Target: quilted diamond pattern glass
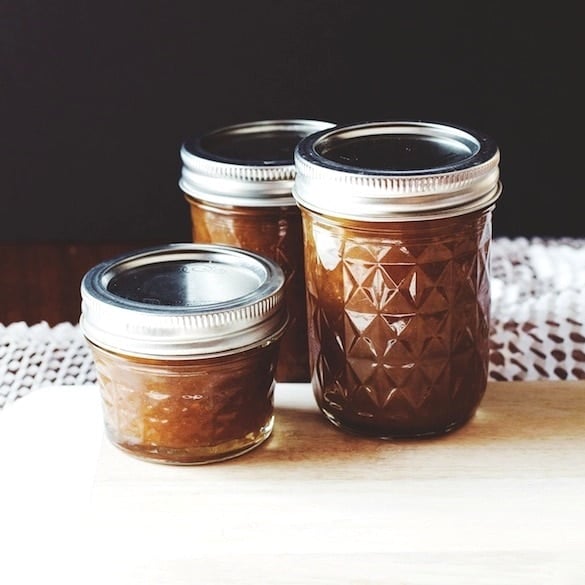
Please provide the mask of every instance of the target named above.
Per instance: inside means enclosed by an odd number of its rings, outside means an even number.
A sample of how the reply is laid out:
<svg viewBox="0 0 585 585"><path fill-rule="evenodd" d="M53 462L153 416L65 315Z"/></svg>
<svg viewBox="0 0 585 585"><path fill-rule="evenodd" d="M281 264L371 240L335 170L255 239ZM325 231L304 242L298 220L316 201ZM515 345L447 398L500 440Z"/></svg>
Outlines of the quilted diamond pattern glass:
<svg viewBox="0 0 585 585"><path fill-rule="evenodd" d="M441 434L462 425L473 415L485 392L487 377L490 301L489 260L491 236L491 209L451 218L408 222L363 222L328 218L303 208L307 279L310 360L312 369L312 383L318 405L330 421L346 430L385 438Z"/></svg>

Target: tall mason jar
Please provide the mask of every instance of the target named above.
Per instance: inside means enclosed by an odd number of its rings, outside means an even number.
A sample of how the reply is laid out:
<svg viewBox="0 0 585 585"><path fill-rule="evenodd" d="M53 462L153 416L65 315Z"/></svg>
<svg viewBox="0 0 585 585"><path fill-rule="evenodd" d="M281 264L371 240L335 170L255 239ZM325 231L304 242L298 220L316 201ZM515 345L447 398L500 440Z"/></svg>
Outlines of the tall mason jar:
<svg viewBox="0 0 585 585"><path fill-rule="evenodd" d="M285 273L285 299L291 319L281 342L275 380L281 382L309 382L307 338L305 282L303 260L301 215L291 192L295 173L294 150L299 140L309 134L333 126L329 122L299 119L256 121L223 127L188 140L181 146L182 171L179 185L190 207L193 242L226 244L250 250L277 261Z"/></svg>
<svg viewBox="0 0 585 585"><path fill-rule="evenodd" d="M487 384L490 317L490 252L493 208L501 192L499 173L499 150L492 138L470 129L423 121L382 121L339 126L316 133L300 141L295 156L297 170L293 193L302 211L308 303L308 323L312 387L319 407L329 421L346 431L383 438L417 437L442 434L462 426L473 416L485 393Z"/></svg>

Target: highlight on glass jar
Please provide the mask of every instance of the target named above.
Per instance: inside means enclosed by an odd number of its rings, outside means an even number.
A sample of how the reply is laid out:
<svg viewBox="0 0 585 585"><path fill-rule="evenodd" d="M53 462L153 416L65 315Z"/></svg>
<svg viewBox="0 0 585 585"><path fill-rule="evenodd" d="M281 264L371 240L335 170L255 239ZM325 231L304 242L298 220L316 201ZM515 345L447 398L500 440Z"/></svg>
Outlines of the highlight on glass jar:
<svg viewBox="0 0 585 585"><path fill-rule="evenodd" d="M286 276L285 297L291 321L282 340L276 378L280 382L309 382L309 374L302 225L300 213L291 192L295 173L294 150L300 139L312 133L333 126L329 122L300 119L285 119L248 122L224 127L187 140L181 147L182 171L179 185L189 205L193 242L226 244L250 250L276 260L283 269Z"/></svg>
<svg viewBox="0 0 585 585"><path fill-rule="evenodd" d="M94 357L101 394L106 433L110 441L122 450L139 458L169 464L200 464L232 458L258 446L270 436L274 421L273 405L274 377L280 339L286 327L287 316L283 298L284 275L277 263L254 253L227 246L184 243L153 247L129 253L97 265L86 273L81 284L82 307L80 326Z"/></svg>
<svg viewBox="0 0 585 585"><path fill-rule="evenodd" d="M491 137L465 128L424 121L381 121L345 125L311 135L298 144L295 156L297 171L293 193L303 213L312 385L319 408L332 423L350 432L383 438L417 437L442 434L464 425L476 412L487 386L490 303L490 253L493 209L501 191L499 175L499 150Z"/></svg>

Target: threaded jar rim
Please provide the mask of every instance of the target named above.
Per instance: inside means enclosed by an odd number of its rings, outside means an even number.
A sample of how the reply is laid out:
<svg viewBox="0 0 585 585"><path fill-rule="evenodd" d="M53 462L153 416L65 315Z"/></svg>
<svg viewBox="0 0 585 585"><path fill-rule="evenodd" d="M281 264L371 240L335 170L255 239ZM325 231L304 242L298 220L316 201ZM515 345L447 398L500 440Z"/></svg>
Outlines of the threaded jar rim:
<svg viewBox="0 0 585 585"><path fill-rule="evenodd" d="M86 338L96 345L109 350L130 355L171 359L207 357L240 351L279 336L285 327L287 318L283 300L284 274L277 262L246 250L224 245L180 243L152 247L127 253L96 265L85 274L81 283L82 308L80 326Z"/></svg>
<svg viewBox="0 0 585 585"><path fill-rule="evenodd" d="M424 121L372 121L338 126L315 133L301 140L295 150L296 173L292 193L298 204L314 211L348 219L376 221L421 220L460 215L487 208L495 203L501 192L499 177L500 151L492 138L480 132L462 127Z"/></svg>
<svg viewBox="0 0 585 585"><path fill-rule="evenodd" d="M291 191L296 171L294 164L294 151L298 142L307 135L334 126L330 122L308 119L275 119L255 121L225 126L189 139L182 144L180 154L183 165L179 185L182 191L189 197L222 204L234 204L246 206L279 206L296 205Z"/></svg>

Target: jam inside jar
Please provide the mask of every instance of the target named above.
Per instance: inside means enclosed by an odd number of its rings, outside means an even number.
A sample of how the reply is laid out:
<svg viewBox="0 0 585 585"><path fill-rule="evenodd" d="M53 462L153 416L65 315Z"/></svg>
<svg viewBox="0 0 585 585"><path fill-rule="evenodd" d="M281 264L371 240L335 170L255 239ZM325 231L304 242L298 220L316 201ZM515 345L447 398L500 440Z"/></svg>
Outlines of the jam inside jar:
<svg viewBox="0 0 585 585"><path fill-rule="evenodd" d="M139 458L162 463L188 465L215 462L241 455L263 443L270 435L274 424L273 411L274 377L280 342L288 321L283 295L284 273L276 262L251 252L228 246L196 244L171 244L128 253L95 266L84 277L81 285L82 307L80 325L93 355L101 393L106 435L115 446Z"/></svg>
<svg viewBox="0 0 585 585"><path fill-rule="evenodd" d="M106 433L110 441L123 450L140 458L175 464L205 463L232 458L256 447L270 436L273 426L274 365L277 357L278 341L240 353L205 359L170 361L139 358L122 355L91 345L101 392Z"/></svg>
<svg viewBox="0 0 585 585"><path fill-rule="evenodd" d="M341 428L362 434L388 438L440 434L459 427L472 417L485 392L487 377L490 300L488 270L491 228L489 211L427 223L381 223L375 225L357 222L333 222L323 217L305 210L308 302L314 393L319 407L329 420Z"/></svg>
<svg viewBox="0 0 585 585"><path fill-rule="evenodd" d="M303 257L303 240L301 214L296 206L259 208L226 206L208 203L189 198L194 242L222 243L254 251L273 259L279 263L285 274L285 299L289 316L287 329L280 342L279 358L275 375L276 381L287 382L301 382L309 380L309 364L307 338L305 279Z"/></svg>
<svg viewBox="0 0 585 585"><path fill-rule="evenodd" d="M310 378L307 339L306 303L302 224L300 212L291 192L295 174L294 149L299 140L313 132L331 127L332 123L315 120L293 119L255 121L220 128L187 140L181 147L182 170L180 185L190 209L193 242L224 244L254 251L278 262L285 274L285 301L289 315L289 324L282 338L275 378L279 382L308 382Z"/></svg>
<svg viewBox="0 0 585 585"><path fill-rule="evenodd" d="M493 140L479 132L432 122L383 121L336 126L306 137L297 146L295 156L297 171L293 193L302 212L304 239L311 380L317 404L327 419L339 428L355 433L387 439L438 435L460 427L472 417L486 392L490 319L490 253L493 209L502 189L499 180L499 151Z"/></svg>

